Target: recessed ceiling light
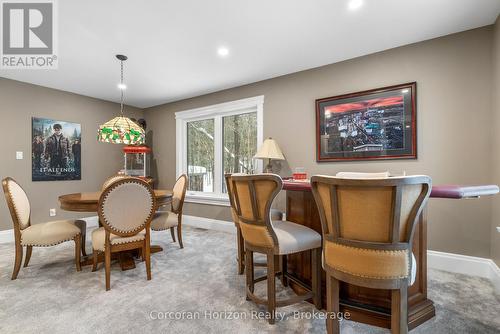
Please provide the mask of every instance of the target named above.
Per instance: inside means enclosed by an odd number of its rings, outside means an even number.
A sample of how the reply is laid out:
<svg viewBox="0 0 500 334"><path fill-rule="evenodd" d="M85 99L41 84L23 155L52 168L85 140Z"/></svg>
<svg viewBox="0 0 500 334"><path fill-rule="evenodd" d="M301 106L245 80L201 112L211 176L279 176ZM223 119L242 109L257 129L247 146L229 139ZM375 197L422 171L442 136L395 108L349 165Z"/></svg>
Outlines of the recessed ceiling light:
<svg viewBox="0 0 500 334"><path fill-rule="evenodd" d="M125 90L127 88L126 84L120 83L119 85L118 83L118 88L121 90Z"/></svg>
<svg viewBox="0 0 500 334"><path fill-rule="evenodd" d="M348 8L351 10L356 10L363 6L363 0L350 0L348 4Z"/></svg>
<svg viewBox="0 0 500 334"><path fill-rule="evenodd" d="M217 52L220 57L227 57L229 54L229 49L226 47L222 46L217 49Z"/></svg>

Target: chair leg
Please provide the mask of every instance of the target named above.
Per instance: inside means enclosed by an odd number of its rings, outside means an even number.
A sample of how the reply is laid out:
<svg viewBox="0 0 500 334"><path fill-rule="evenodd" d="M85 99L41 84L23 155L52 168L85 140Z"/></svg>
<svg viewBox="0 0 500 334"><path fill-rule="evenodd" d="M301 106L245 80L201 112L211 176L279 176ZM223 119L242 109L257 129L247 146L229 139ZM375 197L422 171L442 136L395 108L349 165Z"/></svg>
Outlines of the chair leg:
<svg viewBox="0 0 500 334"><path fill-rule="evenodd" d="M339 281L333 277L327 275L327 316L326 325L328 334L340 334L340 326L338 317L339 313Z"/></svg>
<svg viewBox="0 0 500 334"><path fill-rule="evenodd" d="M147 280L151 280L151 264L150 251L149 238L146 238L144 249L143 253L144 253L147 276Z"/></svg>
<svg viewBox="0 0 500 334"><path fill-rule="evenodd" d="M105 273L106 287L106 291L109 291L110 289L110 280L111 260L111 252L110 247L109 245L105 245Z"/></svg>
<svg viewBox="0 0 500 334"><path fill-rule="evenodd" d="M321 282L321 268L322 270L321 263L321 248L316 248L311 251L311 268L312 290L314 294L313 301L315 307L319 310L321 310L322 306Z"/></svg>
<svg viewBox="0 0 500 334"><path fill-rule="evenodd" d="M244 240L239 226L237 226L237 252L238 270L238 274L241 275L244 273L245 267L245 255Z"/></svg>
<svg viewBox="0 0 500 334"><path fill-rule="evenodd" d="M95 272L97 270L98 258L98 250L93 250L93 261L92 272Z"/></svg>
<svg viewBox="0 0 500 334"><path fill-rule="evenodd" d="M74 239L75 245L75 262L77 271L81 271L80 252L81 254L81 235L77 235Z"/></svg>
<svg viewBox="0 0 500 334"><path fill-rule="evenodd" d="M271 252L267 254L267 284L268 282L267 291L267 302L269 318L269 324L274 324L275 322L276 301L275 280L275 255Z"/></svg>
<svg viewBox="0 0 500 334"><path fill-rule="evenodd" d="M170 229L172 240L173 238L173 242L176 242L174 227L171 227Z"/></svg>
<svg viewBox="0 0 500 334"><path fill-rule="evenodd" d="M182 232L181 222L180 224L179 222L177 228L177 232L180 248L183 249Z"/></svg>
<svg viewBox="0 0 500 334"><path fill-rule="evenodd" d="M19 271L21 267L22 260L23 254L23 248L20 243L16 243L15 261L14 266L14 267L11 279L14 280L17 278Z"/></svg>
<svg viewBox="0 0 500 334"><path fill-rule="evenodd" d="M26 249L26 254L24 263L24 267L27 267L29 263L32 253L32 250L33 246L27 246Z"/></svg>
<svg viewBox="0 0 500 334"><path fill-rule="evenodd" d="M253 255L253 251L249 250L245 247L245 257L246 265L245 263L246 275L246 284L250 292L253 293L254 291L254 276ZM251 300L250 299L247 295L247 300Z"/></svg>
<svg viewBox="0 0 500 334"><path fill-rule="evenodd" d="M404 286L400 289L396 290L392 290L391 297L391 333L396 334L404 334L408 333L407 303L407 286Z"/></svg>
<svg viewBox="0 0 500 334"><path fill-rule="evenodd" d="M81 250L82 256L87 256L85 245L86 245L86 234L82 234L81 241Z"/></svg>

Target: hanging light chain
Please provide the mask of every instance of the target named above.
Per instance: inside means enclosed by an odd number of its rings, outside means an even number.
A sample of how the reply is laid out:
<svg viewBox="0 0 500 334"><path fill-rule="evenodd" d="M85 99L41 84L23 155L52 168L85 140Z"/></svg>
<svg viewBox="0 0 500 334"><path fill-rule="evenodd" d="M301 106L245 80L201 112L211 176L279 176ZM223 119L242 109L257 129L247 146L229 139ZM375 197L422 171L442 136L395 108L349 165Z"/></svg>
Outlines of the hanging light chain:
<svg viewBox="0 0 500 334"><path fill-rule="evenodd" d="M121 85L120 87L121 95L120 110L122 118L123 116L123 107L124 93L123 78L124 76L123 71L124 73L123 66L123 60L120 60L121 68Z"/></svg>

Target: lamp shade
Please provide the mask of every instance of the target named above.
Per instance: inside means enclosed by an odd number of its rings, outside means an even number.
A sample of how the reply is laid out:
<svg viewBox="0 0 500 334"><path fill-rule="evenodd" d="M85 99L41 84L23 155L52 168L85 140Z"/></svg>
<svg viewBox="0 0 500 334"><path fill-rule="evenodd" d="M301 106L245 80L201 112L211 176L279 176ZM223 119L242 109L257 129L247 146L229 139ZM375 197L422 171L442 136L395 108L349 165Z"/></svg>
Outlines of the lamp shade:
<svg viewBox="0 0 500 334"><path fill-rule="evenodd" d="M119 144L136 145L140 145L145 143L145 133L143 128L129 118L121 116L118 116L107 122L99 127L98 134L98 140L102 142L112 143Z"/></svg>
<svg viewBox="0 0 500 334"><path fill-rule="evenodd" d="M254 157L254 158L261 159L262 159L286 160L282 152L277 143L274 139L270 138L267 138Z"/></svg>

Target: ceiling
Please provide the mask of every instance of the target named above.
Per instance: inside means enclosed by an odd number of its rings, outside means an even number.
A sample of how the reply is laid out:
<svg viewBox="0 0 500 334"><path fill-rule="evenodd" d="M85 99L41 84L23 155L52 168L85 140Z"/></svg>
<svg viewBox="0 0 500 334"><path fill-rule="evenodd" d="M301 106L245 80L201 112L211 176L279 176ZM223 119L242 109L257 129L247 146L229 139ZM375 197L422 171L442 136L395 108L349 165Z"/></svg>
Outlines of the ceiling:
<svg viewBox="0 0 500 334"><path fill-rule="evenodd" d="M58 1L59 43L59 66L57 70L0 70L0 76L115 102L119 101L119 63L113 56L118 53L126 54L129 58L125 65L125 81L128 87L125 94L126 104L144 108L258 81L352 58L391 48L495 23L500 10L500 0L364 0L363 6L356 10L348 10L348 0L204 0L152 0L146 1L86 0L82 1ZM229 55L223 58L216 52L221 45L229 48Z"/></svg>

